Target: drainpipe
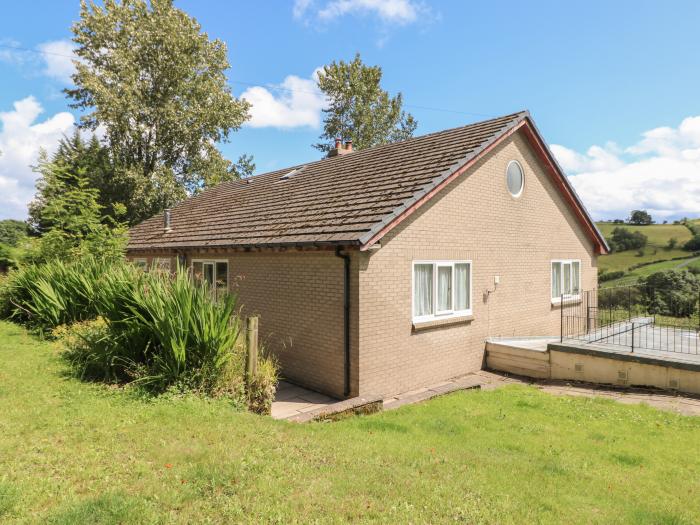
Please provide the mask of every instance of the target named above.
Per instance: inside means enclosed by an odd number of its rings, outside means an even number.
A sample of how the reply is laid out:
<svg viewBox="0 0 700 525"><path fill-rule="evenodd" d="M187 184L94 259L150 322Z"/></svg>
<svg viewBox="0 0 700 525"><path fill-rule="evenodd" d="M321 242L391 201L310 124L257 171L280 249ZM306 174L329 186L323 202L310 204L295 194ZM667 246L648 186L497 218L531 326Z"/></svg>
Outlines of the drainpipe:
<svg viewBox="0 0 700 525"><path fill-rule="evenodd" d="M349 397L350 393L350 258L349 254L342 252L343 246L337 246L335 253L336 257L342 258L344 262L344 296L343 300L344 316L344 392L344 397Z"/></svg>

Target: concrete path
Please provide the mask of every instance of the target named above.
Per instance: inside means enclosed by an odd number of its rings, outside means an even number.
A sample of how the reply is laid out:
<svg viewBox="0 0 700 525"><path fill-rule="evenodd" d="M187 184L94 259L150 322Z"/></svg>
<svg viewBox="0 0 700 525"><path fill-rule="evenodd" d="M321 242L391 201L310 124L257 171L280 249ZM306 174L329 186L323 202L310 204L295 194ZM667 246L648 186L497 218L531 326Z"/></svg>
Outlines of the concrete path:
<svg viewBox="0 0 700 525"><path fill-rule="evenodd" d="M570 381L536 380L483 370L426 387L383 398L383 410L392 410L406 405L425 401L438 396L461 390L478 389L491 390L514 384L522 384L531 385L549 394L608 398L623 403L639 404L644 403L656 408L670 411L685 415L700 416L700 398L655 389L616 387L609 385L600 385ZM357 398L341 401L283 381L278 386L276 397L272 405L272 418L301 422L313 420L316 415L331 415L336 412L343 412L354 407L377 402L382 398L372 399Z"/></svg>
<svg viewBox="0 0 700 525"><path fill-rule="evenodd" d="M284 381L280 381L277 388L275 399L272 404L271 410L271 414L274 419L287 419L322 408L327 407L337 402L338 400L322 394L311 391Z"/></svg>

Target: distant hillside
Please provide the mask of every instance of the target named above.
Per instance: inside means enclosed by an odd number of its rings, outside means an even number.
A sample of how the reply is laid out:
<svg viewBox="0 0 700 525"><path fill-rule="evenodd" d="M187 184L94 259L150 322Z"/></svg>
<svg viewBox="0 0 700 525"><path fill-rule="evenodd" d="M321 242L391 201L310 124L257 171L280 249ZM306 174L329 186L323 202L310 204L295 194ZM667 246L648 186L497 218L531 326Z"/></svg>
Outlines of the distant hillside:
<svg viewBox="0 0 700 525"><path fill-rule="evenodd" d="M639 231L648 237L648 243L640 255L637 250L631 250L616 252L606 256L601 256L598 261L600 272L624 271L626 275L613 281L601 282L601 286L612 286L634 282L640 277L653 273L660 270L678 267L700 267L700 259L690 261L694 254L681 249L682 245L692 237L690 230L684 224L657 224L642 226L604 222L598 222L597 226L606 239L610 238L614 229L619 227L632 231ZM669 250L668 245L670 238L674 238L678 241L675 248ZM700 219L694 219L692 222L700 226ZM635 268L641 263L655 263Z"/></svg>

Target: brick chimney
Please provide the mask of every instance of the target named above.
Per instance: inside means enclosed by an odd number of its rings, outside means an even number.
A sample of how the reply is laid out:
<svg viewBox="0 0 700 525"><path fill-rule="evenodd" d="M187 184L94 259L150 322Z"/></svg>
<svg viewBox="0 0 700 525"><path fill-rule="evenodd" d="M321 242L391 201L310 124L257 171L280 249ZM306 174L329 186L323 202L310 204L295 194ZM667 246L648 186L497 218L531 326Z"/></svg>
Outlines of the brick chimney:
<svg viewBox="0 0 700 525"><path fill-rule="evenodd" d="M335 138L335 147L328 152L328 157L331 157L343 155L353 152L352 140L347 140L343 146L341 138Z"/></svg>

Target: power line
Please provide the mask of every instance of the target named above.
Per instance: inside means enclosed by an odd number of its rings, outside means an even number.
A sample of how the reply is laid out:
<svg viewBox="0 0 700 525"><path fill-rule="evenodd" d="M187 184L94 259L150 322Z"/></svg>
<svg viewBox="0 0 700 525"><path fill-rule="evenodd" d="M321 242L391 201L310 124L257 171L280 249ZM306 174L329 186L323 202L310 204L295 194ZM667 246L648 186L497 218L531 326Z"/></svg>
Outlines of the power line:
<svg viewBox="0 0 700 525"><path fill-rule="evenodd" d="M292 93L301 93L322 96L322 92L318 90L307 90L286 88L277 84L237 80L230 80L229 83L253 87L263 87L267 89ZM410 104L404 104L403 107L423 110L464 115L491 118L496 115L450 109ZM75 56L41 50L26 48L18 46L12 46L4 44L0 44L0 48L33 53L45 55L49 55L72 59L75 59Z"/></svg>

